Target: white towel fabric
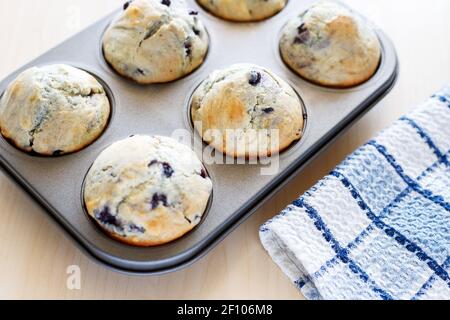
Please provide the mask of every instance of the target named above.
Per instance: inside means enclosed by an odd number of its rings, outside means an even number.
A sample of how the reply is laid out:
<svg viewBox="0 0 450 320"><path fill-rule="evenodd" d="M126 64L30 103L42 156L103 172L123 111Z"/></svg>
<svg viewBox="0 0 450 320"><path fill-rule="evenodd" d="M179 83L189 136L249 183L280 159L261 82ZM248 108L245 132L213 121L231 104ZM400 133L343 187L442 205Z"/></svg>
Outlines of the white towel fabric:
<svg viewBox="0 0 450 320"><path fill-rule="evenodd" d="M308 299L450 299L450 168L449 164L450 138L450 86L435 95L426 103L407 116L402 118L376 138L358 150L308 192L288 207L278 216L261 227L260 236L264 246L275 261Z"/></svg>

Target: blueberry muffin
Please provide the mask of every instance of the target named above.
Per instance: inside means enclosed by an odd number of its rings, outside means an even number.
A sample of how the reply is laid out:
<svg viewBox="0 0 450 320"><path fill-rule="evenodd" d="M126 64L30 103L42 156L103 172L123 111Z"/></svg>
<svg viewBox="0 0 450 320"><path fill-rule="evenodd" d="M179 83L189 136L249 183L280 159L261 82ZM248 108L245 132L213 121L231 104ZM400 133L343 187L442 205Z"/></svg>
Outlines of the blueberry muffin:
<svg viewBox="0 0 450 320"><path fill-rule="evenodd" d="M161 83L173 81L191 73L202 64L207 53L209 40L207 32L198 17L198 13L187 9L184 0L135 0L125 4L124 9L119 16L110 26L104 35L103 42L103 49L105 58L112 67L121 75L142 84Z"/></svg>
<svg viewBox="0 0 450 320"><path fill-rule="evenodd" d="M207 207L212 190L212 183L202 164L190 149L170 138L157 136L133 136L115 143L101 153L89 171L85 183L84 194L85 206L90 216L110 235L117 240L131 245L144 247L161 245L179 238L198 225Z"/></svg>
<svg viewBox="0 0 450 320"><path fill-rule="evenodd" d="M77 151L90 144L99 137L107 125L110 114L110 103L103 87L95 78L86 72L70 66L58 64L30 68L19 75L9 86L0 100L0 128L3 136L25 152L33 152L45 156L60 155Z"/></svg>
<svg viewBox="0 0 450 320"><path fill-rule="evenodd" d="M378 68L381 57L381 45L376 33L368 21L346 7L338 3L325 1L318 3L288 23L283 30L280 45L282 56L287 65L304 78L319 85L334 87L348 87L360 84L372 77Z"/></svg>
<svg viewBox="0 0 450 320"><path fill-rule="evenodd" d="M242 22L259 21L271 17L276 14L284 8L288 0L197 0L197 2L207 10L218 17L228 20Z"/></svg>
<svg viewBox="0 0 450 320"><path fill-rule="evenodd" d="M304 122L303 105L299 97L290 85L270 71L257 66L246 64L240 64L221 70L213 72L199 87L195 92L192 99L191 114L195 128L201 135L204 141L216 149L229 156L236 157L261 157L274 155L290 146L293 142L302 138Z"/></svg>

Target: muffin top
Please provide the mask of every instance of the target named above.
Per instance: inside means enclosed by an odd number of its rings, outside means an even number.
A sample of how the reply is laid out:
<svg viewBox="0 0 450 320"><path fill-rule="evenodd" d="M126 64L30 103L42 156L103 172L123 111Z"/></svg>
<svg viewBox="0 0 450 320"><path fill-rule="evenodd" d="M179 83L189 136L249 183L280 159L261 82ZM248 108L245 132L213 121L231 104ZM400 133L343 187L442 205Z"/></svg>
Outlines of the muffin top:
<svg viewBox="0 0 450 320"><path fill-rule="evenodd" d="M363 18L343 5L336 2L323 1L316 4L299 16L290 21L284 28L280 43L280 47L283 59L293 70L306 79L321 85L335 87L348 87L360 84L371 78L378 68L381 57L381 45L376 33L370 24Z"/></svg>
<svg viewBox="0 0 450 320"><path fill-rule="evenodd" d="M213 72L199 87L195 92L192 99L191 113L195 128L202 136L203 140L223 153L233 157L261 157L273 155L283 150L302 137L304 121L303 110L303 105L299 97L290 85L270 71L258 66L247 64L238 64L225 69Z"/></svg>
<svg viewBox="0 0 450 320"><path fill-rule="evenodd" d="M104 89L100 83L92 76L86 72L70 66L58 64L31 68L20 74L9 86L0 100L0 126L2 135L13 143L19 148L27 152L34 152L45 156L60 155L77 151L88 145L98 138L105 128L110 117L110 104Z"/></svg>
<svg viewBox="0 0 450 320"><path fill-rule="evenodd" d="M198 18L198 12L187 10L184 0L135 0L124 5L124 10L105 32L103 40L103 49L105 58L118 73L139 83L145 84L169 82L180 78L190 73L202 64L207 53L209 40L206 30Z"/></svg>
<svg viewBox="0 0 450 320"><path fill-rule="evenodd" d="M91 168L86 178L84 192L85 206L90 216L109 234L116 239L128 244L138 246L153 246L165 244L182 236L199 224L208 204L212 189L212 183L202 164L192 150L170 138L157 136L134 136L115 143L101 153Z"/></svg>
<svg viewBox="0 0 450 320"><path fill-rule="evenodd" d="M213 14L221 18L233 21L243 22L263 20L272 16L279 12L285 7L287 0L197 0L198 3Z"/></svg>

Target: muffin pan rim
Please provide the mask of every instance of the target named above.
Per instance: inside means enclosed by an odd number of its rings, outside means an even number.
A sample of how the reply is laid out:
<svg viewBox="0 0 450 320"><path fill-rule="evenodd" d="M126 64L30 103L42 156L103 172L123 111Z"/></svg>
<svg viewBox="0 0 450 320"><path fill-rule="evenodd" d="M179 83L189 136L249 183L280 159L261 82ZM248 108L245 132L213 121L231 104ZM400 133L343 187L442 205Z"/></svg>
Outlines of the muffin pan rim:
<svg viewBox="0 0 450 320"><path fill-rule="evenodd" d="M396 79L398 64L395 50L391 42L380 30L382 42L386 42L387 58L388 63L385 70L380 70L380 78L368 80L373 87L373 91L369 97L362 96L367 99L353 109L340 124L339 128L334 127L316 143L317 147L310 147L304 155L299 157L267 185L225 220L221 226L208 233L193 245L186 248L177 254L162 258L150 259L151 253L146 260L138 255L134 260L126 257L135 254L137 250L127 245L111 245L110 250L105 250L101 243L96 243L75 227L67 217L59 213L55 208L30 181L26 181L23 174L15 170L19 163L28 160L22 154L12 155L5 149L4 144L0 142L0 165L23 187L44 206L66 231L71 234L79 246L96 259L114 270L130 274L159 274L180 269L192 263L205 254L219 241L262 204L262 200L268 197L295 176L294 173L298 172L327 144L362 114L369 110L372 105L392 87ZM302 94L302 98L313 110L309 111L310 131L317 130L315 123L320 115L313 107L317 102L315 96L311 97L311 93L317 93L321 96L340 99L350 91L345 89L336 93L324 92L304 85L304 80L296 76L274 70L269 61L268 65L262 65L276 73L291 85L296 92L300 86ZM0 82L0 89L7 85L13 77L30 66L36 65L40 61L50 64L59 59L54 56L60 53L62 48L69 48L77 39L94 38L98 42L98 27L106 24L118 12L114 13L93 25L10 75L4 80ZM112 78L107 83L114 94L118 87L124 87L140 94L144 92L145 86L133 87L116 76L112 77L109 71L105 71L95 55L99 48L94 48L93 53L87 49L87 54L91 54L90 61L93 65L90 69L103 80L107 78ZM82 181L93 161L87 162L91 157L85 152L79 152L64 157L52 159L45 159L37 158L35 164L39 165L52 164L58 165L62 162L74 163L84 155L88 158L82 166L83 172ZM97 141L93 148L92 161L96 158L98 149L103 149L119 139L111 138L111 130L102 134L102 141ZM220 173L215 172L216 168L205 165L212 179L215 175L214 194L221 193L220 187L216 190L217 185L220 181ZM125 109L122 94L117 94L115 111L119 113ZM191 80L181 79L175 83L167 84L191 87L192 81L200 77L193 76ZM156 249L156 255L160 255L161 250L173 250L172 244ZM78 194L82 188L78 185L80 181L76 181L68 187L76 189ZM202 16L206 28L212 33L208 24L219 23L211 21ZM191 241L190 237L208 227L203 225L201 229L189 234L185 241ZM72 63L81 63L77 58L63 59ZM129 253L125 255L117 254L117 250L124 250ZM282 12L272 20L284 19ZM360 89L355 92L350 92L350 97L354 95L366 89ZM138 108L130 108L126 111L136 112ZM282 161L288 161L294 155L289 155ZM312 131L308 139L316 139ZM117 123L112 123L111 129L116 129ZM164 85L155 85L159 89L164 89ZM198 74L207 73L207 67ZM185 110L185 105L179 106L181 111ZM93 232L102 232L95 228L91 228ZM148 134L148 132L134 132L138 134ZM261 65L261 63L255 61L254 64ZM295 86L290 82L294 79ZM111 243L115 240L106 239ZM251 25L257 29L257 24ZM180 117L185 117L180 112ZM224 65L219 65L216 69Z"/></svg>

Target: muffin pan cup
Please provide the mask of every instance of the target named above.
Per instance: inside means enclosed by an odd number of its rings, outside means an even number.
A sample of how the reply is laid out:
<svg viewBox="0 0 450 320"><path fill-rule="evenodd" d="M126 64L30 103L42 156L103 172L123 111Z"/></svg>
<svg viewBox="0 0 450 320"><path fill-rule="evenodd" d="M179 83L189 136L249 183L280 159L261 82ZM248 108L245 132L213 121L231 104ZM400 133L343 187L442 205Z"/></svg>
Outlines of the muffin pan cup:
<svg viewBox="0 0 450 320"><path fill-rule="evenodd" d="M283 63L279 51L279 34L287 21L310 6L314 1L289 1L287 7L273 18L257 23L235 23L221 20L204 11L194 0L189 0L189 7L197 10L210 35L210 49L204 64L192 74L173 83L153 85L139 85L123 78L114 72L104 60L100 46L103 33L118 11L105 18L21 68L0 82L0 92L4 92L9 83L22 71L32 66L57 63L65 63L85 70L93 74L105 85L111 102L112 112L109 125L101 137L91 145L79 152L60 157L48 158L31 156L17 149L4 139L0 139L0 164L3 170L28 193L42 205L46 210L88 254L109 268L128 274L160 274L178 270L191 264L203 256L253 213L267 200L293 178L321 151L353 123L369 110L394 86L398 71L398 62L394 46L389 39L381 30L377 30L383 49L383 56L377 73L367 82L351 89L329 89L312 84L300 78ZM279 156L279 169L276 175L261 175L261 169L268 167L264 164L250 165L205 165L214 183L214 196L203 221L197 228L179 240L159 247L143 248L132 247L111 239L88 218L83 205L82 192L85 176L98 155L112 143L135 134L160 135L171 136L175 130L184 129L194 136L188 106L193 92L212 71L237 63L251 63L270 69L293 86L305 103L307 115L307 124L302 140L293 145Z"/></svg>

